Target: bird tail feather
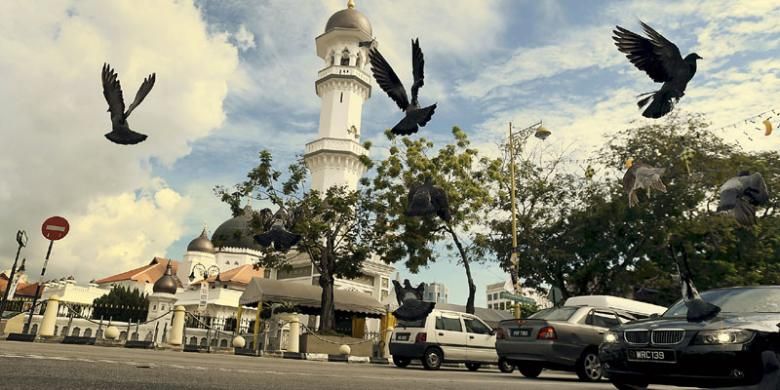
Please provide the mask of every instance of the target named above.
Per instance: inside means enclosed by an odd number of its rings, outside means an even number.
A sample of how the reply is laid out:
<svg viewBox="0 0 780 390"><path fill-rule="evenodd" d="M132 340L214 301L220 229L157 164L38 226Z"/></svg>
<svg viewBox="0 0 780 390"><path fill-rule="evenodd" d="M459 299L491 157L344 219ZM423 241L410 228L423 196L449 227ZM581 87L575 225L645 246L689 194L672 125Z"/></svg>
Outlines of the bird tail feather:
<svg viewBox="0 0 780 390"><path fill-rule="evenodd" d="M638 102L639 108L643 107L651 98L652 101L645 110L642 115L648 118L660 118L670 112L673 109L672 96L666 92L660 90L647 97L646 97Z"/></svg>

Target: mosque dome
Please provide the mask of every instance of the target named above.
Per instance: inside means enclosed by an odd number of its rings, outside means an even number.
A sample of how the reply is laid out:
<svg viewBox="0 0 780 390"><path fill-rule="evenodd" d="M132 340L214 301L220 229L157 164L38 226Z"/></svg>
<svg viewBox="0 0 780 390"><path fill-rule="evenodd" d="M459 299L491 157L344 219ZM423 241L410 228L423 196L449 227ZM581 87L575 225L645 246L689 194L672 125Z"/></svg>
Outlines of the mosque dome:
<svg viewBox="0 0 780 390"><path fill-rule="evenodd" d="M212 235L211 240L214 246L219 248L223 247L244 248L255 250L263 249L254 241L254 234L251 225L252 217L254 213L253 209L247 205L243 210L241 215L231 218L219 225Z"/></svg>
<svg viewBox="0 0 780 390"><path fill-rule="evenodd" d="M337 28L350 29L357 29L362 31L371 36L372 34L372 27L367 17L355 9L354 1L350 0L346 9L341 10L333 14L328 20L325 29L325 33L333 30Z"/></svg>
<svg viewBox="0 0 780 390"><path fill-rule="evenodd" d="M187 251L211 253L211 254L215 253L215 248L213 244L209 239L206 232L206 229L204 228L200 236L199 236L190 242L187 247Z"/></svg>
<svg viewBox="0 0 780 390"><path fill-rule="evenodd" d="M172 270L172 261L168 259L168 263L164 275L155 282L153 286L153 293L160 293L175 294L177 290L177 283L176 279L173 275Z"/></svg>

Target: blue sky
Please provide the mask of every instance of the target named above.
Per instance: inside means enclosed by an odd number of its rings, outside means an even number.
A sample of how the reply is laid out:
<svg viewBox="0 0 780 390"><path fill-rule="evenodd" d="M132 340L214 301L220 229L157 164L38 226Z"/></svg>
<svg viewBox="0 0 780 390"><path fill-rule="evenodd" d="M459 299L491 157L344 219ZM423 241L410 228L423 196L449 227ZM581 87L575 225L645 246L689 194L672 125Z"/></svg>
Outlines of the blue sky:
<svg viewBox="0 0 780 390"><path fill-rule="evenodd" d="M57 245L51 267L52 277L73 274L84 281L146 262L157 254L180 259L186 245L205 224L213 231L230 213L212 194L212 186L236 184L256 164L259 150L271 149L281 168L290 163L317 134L320 102L314 91L315 77L323 62L315 54L314 38L323 32L328 16L346 6L346 0L310 1L149 1L144 7L128 1L104 2L59 0L43 15L24 1L2 2L0 17L0 74L9 75L6 87L0 89L0 116L12 119L0 124L3 134L18 134L18 142L0 144L0 201L19 206L0 211L0 218L8 222L0 233L0 265L5 268L15 248L12 238L19 227L33 232L28 257L36 257L47 244L37 235L39 221L55 213L72 219L73 234ZM453 124L465 129L483 154L494 155L509 121L521 127L542 120L553 132L545 146L583 156L601 144L604 134L627 127L631 121L646 122L635 108L635 95L658 88L645 74L636 70L611 42L611 30L617 24L639 33L640 18L678 45L683 55L693 51L705 57L677 110L706 113L715 128L775 107L780 86L778 58L780 5L775 1L591 1L357 0L357 9L370 19L380 49L408 86L411 78L409 39L418 37L426 58L426 82L421 94L422 104L439 103L434 120L419 133L435 141L447 140ZM110 61L119 73L127 98L146 74L157 71L157 85L131 119L131 126L151 135L147 143L131 148L116 148L101 137L109 123L97 76L103 61ZM374 141L373 158L380 158L386 142L380 134L400 117L392 101L375 85L364 107L362 139ZM452 303L466 302L465 274L444 252L435 265L412 277L399 265L401 275L417 281L439 281L448 285ZM758 135L749 123L718 133L750 150L779 147L778 137L745 137L742 131ZM476 265L477 303L484 305L484 285L504 279L497 266Z"/></svg>

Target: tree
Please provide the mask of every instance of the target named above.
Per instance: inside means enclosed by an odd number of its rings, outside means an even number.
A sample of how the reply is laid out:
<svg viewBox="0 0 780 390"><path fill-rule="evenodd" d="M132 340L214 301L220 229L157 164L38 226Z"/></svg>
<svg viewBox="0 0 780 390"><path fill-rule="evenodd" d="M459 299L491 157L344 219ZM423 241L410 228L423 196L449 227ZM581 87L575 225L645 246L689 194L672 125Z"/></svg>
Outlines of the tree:
<svg viewBox="0 0 780 390"><path fill-rule="evenodd" d="M363 180L367 184L372 183L367 195L371 198L377 223L374 236L376 240L374 248L386 262L393 263L404 260L407 267L413 273L435 260L433 247L436 243L443 242L447 250L455 252L466 273L469 291L466 307L467 313L474 313L474 298L476 290L471 271L471 262L480 261L478 246L474 244L474 228L479 225L482 210L490 204L490 194L488 190L486 168L489 163L488 158L480 158L477 150L471 147L466 133L456 126L452 129L453 141L434 152L432 142L424 138L413 140L407 137L397 137L388 131L386 135L391 143L388 157L377 164L376 175L372 180ZM409 187L422 182L425 176L432 178L434 184L444 189L448 197L451 216L450 223L435 216L423 217L410 217L405 215Z"/></svg>
<svg viewBox="0 0 780 390"><path fill-rule="evenodd" d="M303 191L307 170L300 160L289 166L287 179L282 181L282 172L274 169L271 153L265 150L260 153L260 164L248 173L247 180L235 186L232 191L220 186L215 187L215 194L231 207L234 214L242 212L240 205L243 199L250 198L269 202L278 207L283 207L296 216L291 231L302 236L296 249L306 254L320 275L318 283L322 287L320 325L320 332L332 332L335 328L334 282L336 277L351 279L360 276L362 262L370 258L371 226L370 217L363 192L349 190L344 187L331 187L324 194L314 190ZM268 248L263 251L258 266L276 268L287 266L289 256ZM251 221L254 233L261 233L262 228L256 213Z"/></svg>
<svg viewBox="0 0 780 390"><path fill-rule="evenodd" d="M113 286L108 294L96 298L93 302L92 318L124 322L128 322L146 320L148 310L149 302L146 294L141 293L137 288L132 290L125 286Z"/></svg>

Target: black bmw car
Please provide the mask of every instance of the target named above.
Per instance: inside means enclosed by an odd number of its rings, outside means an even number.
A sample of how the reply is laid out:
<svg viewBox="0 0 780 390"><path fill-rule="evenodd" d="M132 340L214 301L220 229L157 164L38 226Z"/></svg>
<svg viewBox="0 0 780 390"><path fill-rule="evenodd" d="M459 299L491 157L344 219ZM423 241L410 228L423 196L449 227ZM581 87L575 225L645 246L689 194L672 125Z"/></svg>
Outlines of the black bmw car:
<svg viewBox="0 0 780 390"><path fill-rule="evenodd" d="M701 293L701 298L720 307L722 312L714 319L699 323L689 323L686 319L687 308L682 300L672 306L661 316L621 325L606 333L599 354L602 365L611 382L619 389L644 389L649 383L697 387L741 387L753 385L761 381L764 375L762 354L765 350L780 353L780 286L759 286L755 287L737 287L711 290Z"/></svg>

